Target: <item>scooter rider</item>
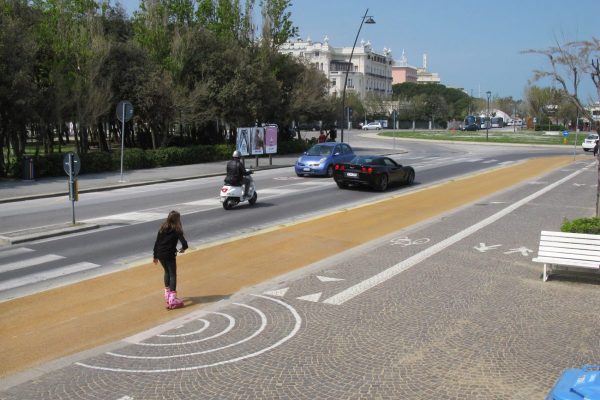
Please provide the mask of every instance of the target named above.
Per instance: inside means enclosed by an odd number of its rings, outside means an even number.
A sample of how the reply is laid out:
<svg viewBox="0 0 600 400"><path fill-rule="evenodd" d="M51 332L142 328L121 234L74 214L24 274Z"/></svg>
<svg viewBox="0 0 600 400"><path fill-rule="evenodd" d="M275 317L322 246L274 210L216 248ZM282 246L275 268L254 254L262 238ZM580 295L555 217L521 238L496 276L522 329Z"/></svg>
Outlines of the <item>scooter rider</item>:
<svg viewBox="0 0 600 400"><path fill-rule="evenodd" d="M234 186L239 186L244 185L244 197L247 197L250 184L250 179L247 177L250 173L245 168L243 164L240 160L241 154L238 150L233 151L232 159L227 164L226 171L227 175L224 182Z"/></svg>

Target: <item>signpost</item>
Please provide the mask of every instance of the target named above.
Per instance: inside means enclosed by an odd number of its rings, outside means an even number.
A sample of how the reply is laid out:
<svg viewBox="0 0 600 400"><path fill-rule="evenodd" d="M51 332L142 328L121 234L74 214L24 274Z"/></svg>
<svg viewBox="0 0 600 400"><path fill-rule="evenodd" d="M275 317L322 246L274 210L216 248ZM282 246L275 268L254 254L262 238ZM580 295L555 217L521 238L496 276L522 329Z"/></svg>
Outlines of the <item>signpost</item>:
<svg viewBox="0 0 600 400"><path fill-rule="evenodd" d="M75 224L75 209L74 205L75 201L78 201L78 188L77 181L76 177L80 171L81 165L80 159L77 153L69 152L65 154L63 161L63 166L66 173L69 177L68 185L69 193L69 199L72 203L72 224Z"/></svg>
<svg viewBox="0 0 600 400"><path fill-rule="evenodd" d="M125 128L125 123L131 119L133 115L133 108L132 104L128 101L120 101L117 106L116 111L116 115L118 119L122 122L121 147L121 177L119 182L124 182L123 177L124 146Z"/></svg>
<svg viewBox="0 0 600 400"><path fill-rule="evenodd" d="M567 140L569 133L567 130L565 130L562 132L563 138L563 144L567 144Z"/></svg>

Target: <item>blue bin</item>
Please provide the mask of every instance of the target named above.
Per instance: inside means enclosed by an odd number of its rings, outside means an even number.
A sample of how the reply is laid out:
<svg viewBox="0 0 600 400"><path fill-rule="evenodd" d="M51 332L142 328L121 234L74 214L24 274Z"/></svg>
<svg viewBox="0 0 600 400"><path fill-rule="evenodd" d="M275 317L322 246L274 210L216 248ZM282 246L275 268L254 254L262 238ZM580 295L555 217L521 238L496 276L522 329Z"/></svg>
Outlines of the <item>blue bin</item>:
<svg viewBox="0 0 600 400"><path fill-rule="evenodd" d="M546 400L600 400L600 365L584 365L581 369L574 368L568 369L564 371L557 381L553 389L546 398Z"/></svg>

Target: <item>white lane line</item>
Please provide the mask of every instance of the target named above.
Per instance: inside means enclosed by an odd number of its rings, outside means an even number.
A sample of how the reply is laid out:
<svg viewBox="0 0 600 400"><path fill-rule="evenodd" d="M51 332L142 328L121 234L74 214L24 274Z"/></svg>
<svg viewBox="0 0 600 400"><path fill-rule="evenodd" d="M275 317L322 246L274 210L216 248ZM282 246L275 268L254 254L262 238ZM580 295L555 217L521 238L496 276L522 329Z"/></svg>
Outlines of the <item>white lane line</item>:
<svg viewBox="0 0 600 400"><path fill-rule="evenodd" d="M6 264L0 266L0 272L6 272L19 269L41 264L61 259L66 257L52 254L48 255L40 256L27 259Z"/></svg>
<svg viewBox="0 0 600 400"><path fill-rule="evenodd" d="M16 255L18 255L26 253L35 251L35 250L27 248L14 248L16 249L12 249L4 251L0 253L0 258L4 258Z"/></svg>
<svg viewBox="0 0 600 400"><path fill-rule="evenodd" d="M158 337L167 337L171 338L176 337L182 337L189 336L201 333L205 330L210 326L210 322L204 319L199 319L198 321L202 322L203 326L199 329L195 331L187 333L181 334L160 334L156 336Z"/></svg>
<svg viewBox="0 0 600 400"><path fill-rule="evenodd" d="M430 257L481 229L493 223L512 212L523 205L544 194L585 171L590 166L587 166L582 169L573 173L509 206L476 224L471 226L464 230L393 266L339 293L324 300L323 303L336 305L340 305L360 294L384 282Z"/></svg>
<svg viewBox="0 0 600 400"><path fill-rule="evenodd" d="M239 303L232 303L250 309L259 315L261 320L261 324L257 330L249 336L238 341L227 345L202 351L179 354L174 354L162 356L138 356L126 355L118 353L108 352L105 354L117 357L131 359L136 359L155 360L175 358L194 356L198 355L211 353L235 346L239 345L248 341L259 335L267 327L267 319L265 314L257 308Z"/></svg>
<svg viewBox="0 0 600 400"><path fill-rule="evenodd" d="M223 335L227 333L232 330L235 325L235 319L227 314L216 312L208 312L206 313L219 315L224 317L229 320L228 326L224 330L213 335L208 337L196 340L184 342L166 343L149 343L143 342L137 343L137 345L144 346L162 347L169 346L178 346L180 345L197 343L210 340Z"/></svg>
<svg viewBox="0 0 600 400"><path fill-rule="evenodd" d="M101 265L87 262L78 263L58 268L38 273L28 275L24 277L11 279L0 282L0 291L10 289L51 279L99 267Z"/></svg>
<svg viewBox="0 0 600 400"><path fill-rule="evenodd" d="M496 162L500 161L499 160L493 159L485 161L481 162L484 164L488 164Z"/></svg>
<svg viewBox="0 0 600 400"><path fill-rule="evenodd" d="M296 335L300 329L302 321L301 317L295 309L288 304L280 300L261 295L252 295L257 297L278 303L287 309L291 313L295 320L294 327L289 334L278 341L269 346L252 353L226 360L210 364L206 364L187 367L153 370L141 370L103 367L91 365L79 362L75 363L77 365L92 369L116 372L145 373L154 373L175 372L196 370L233 363L254 357L262 354L280 346Z"/></svg>

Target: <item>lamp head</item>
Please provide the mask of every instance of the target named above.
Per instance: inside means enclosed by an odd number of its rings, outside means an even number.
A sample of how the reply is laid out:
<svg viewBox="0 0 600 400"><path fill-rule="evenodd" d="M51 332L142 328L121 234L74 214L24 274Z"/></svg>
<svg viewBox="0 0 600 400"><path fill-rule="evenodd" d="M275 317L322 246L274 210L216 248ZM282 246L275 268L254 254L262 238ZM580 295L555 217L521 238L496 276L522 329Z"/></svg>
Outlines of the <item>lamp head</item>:
<svg viewBox="0 0 600 400"><path fill-rule="evenodd" d="M373 20L372 16L368 16L366 22L365 20L365 24L374 24L376 23L374 19Z"/></svg>

